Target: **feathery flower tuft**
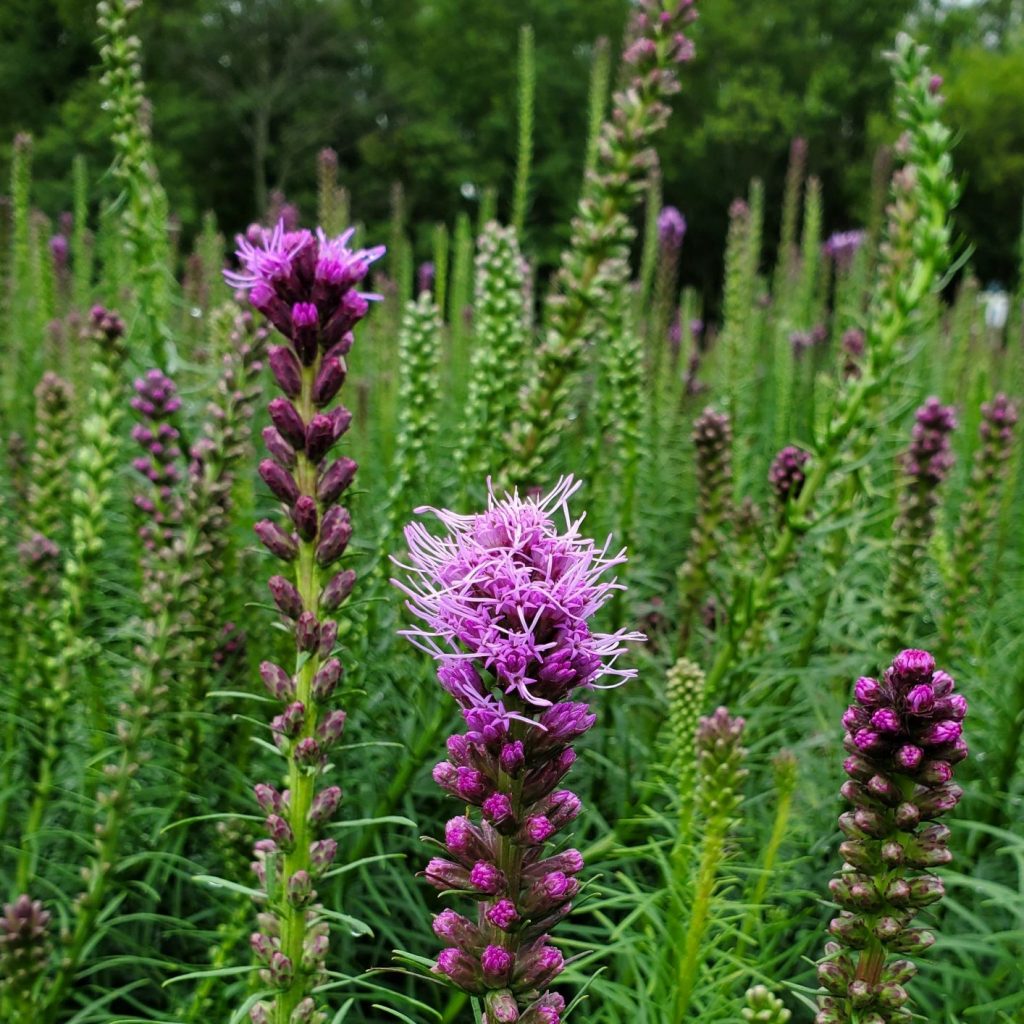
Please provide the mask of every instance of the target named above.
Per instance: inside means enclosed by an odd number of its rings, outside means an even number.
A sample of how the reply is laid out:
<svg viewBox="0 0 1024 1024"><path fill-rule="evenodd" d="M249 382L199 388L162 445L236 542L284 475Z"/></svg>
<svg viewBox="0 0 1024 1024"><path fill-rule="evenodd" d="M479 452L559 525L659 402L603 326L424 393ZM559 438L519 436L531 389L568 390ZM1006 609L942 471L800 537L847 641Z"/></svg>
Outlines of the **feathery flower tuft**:
<svg viewBox="0 0 1024 1024"><path fill-rule="evenodd" d="M687 224L685 218L675 206L664 206L657 217L658 236L659 244L665 250L676 252L681 248L687 229Z"/></svg>
<svg viewBox="0 0 1024 1024"><path fill-rule="evenodd" d="M845 838L839 849L846 862L829 888L842 910L829 926L834 941L826 944L826 959L819 965L818 978L829 994L821 996L817 1024L845 1024L870 1020L882 1023L907 1020L905 983L917 970L908 960L888 961L889 954L919 952L934 943L934 935L910 926L917 911L942 897L942 882L927 870L952 860L947 844L950 831L936 820L955 807L963 792L952 782L954 766L968 755L961 728L968 704L946 672L937 669L930 653L911 649L898 654L880 680L863 677L854 684L855 701L844 714L847 781L840 792L853 807L838 819Z"/></svg>
<svg viewBox="0 0 1024 1024"><path fill-rule="evenodd" d="M578 689L598 688L603 678L621 683L636 673L615 666L628 641L643 639L637 632L592 632L590 619L620 586L605 575L624 560L624 553L610 555L580 534L581 519L572 520L567 503L580 485L567 476L546 496L521 500L517 492L498 500L491 491L487 511L470 517L428 508L448 530L446 536L433 536L419 522L405 528L410 551L405 580L394 582L407 596L409 610L425 624L403 634L438 661L438 680L460 705L468 730L448 739L448 759L435 766L434 780L462 803L479 809L477 822L468 814L449 820L444 843L449 858L432 859L424 875L439 890L463 889L477 897L477 924L447 909L434 920L434 931L446 944L433 970L463 990L484 997L488 1024L509 1021L558 1022L565 1002L545 990L563 968L562 954L548 943L548 929L569 912L584 862L578 851L548 852L545 844L580 813L580 800L568 790L556 788L576 758L571 744L596 723L589 705L572 699Z"/></svg>
<svg viewBox="0 0 1024 1024"><path fill-rule="evenodd" d="M847 270L852 264L855 256L866 240L867 234L864 230L849 230L832 234L821 247L826 258L832 260L838 270Z"/></svg>
<svg viewBox="0 0 1024 1024"><path fill-rule="evenodd" d="M352 250L348 246L355 229L350 229L331 239L319 228L315 234L305 229L288 231L282 218L273 230L258 228L237 239L237 255L242 269L223 273L227 284L248 292L250 303L268 318L275 328L290 341L303 365L312 366L317 354L317 342L324 351L340 345L343 355L350 345L349 332L367 314L369 301L378 296L357 291L355 287L369 272L370 265L384 254L384 246Z"/></svg>

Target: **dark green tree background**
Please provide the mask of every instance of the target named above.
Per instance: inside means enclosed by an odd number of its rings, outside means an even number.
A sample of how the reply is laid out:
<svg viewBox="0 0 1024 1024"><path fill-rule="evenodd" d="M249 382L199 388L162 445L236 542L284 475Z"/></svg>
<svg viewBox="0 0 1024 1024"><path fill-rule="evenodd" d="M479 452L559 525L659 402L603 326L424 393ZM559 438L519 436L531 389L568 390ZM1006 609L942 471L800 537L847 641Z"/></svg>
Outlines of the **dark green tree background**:
<svg viewBox="0 0 1024 1024"><path fill-rule="evenodd" d="M356 216L377 228L386 217L391 183L401 180L423 254L430 225L474 208L483 188L495 186L505 204L510 198L516 139L516 51L519 26L533 24L537 51L536 155L529 229L532 248L550 261L563 240L582 169L587 83L595 39L605 35L617 51L629 6L625 0L244 0L149 0L140 19L162 173L176 213L189 233L210 208L229 232L259 216L273 190L283 190L307 217L314 213L315 153L328 144L337 150ZM696 29L700 57L684 74L684 88L662 150L665 200L684 209L691 226L685 260L687 277L710 293L717 286L728 204L758 174L768 185L769 241L773 234L789 142L797 134L810 141L810 169L824 180L828 230L850 227L865 219L873 151L891 137L887 120L889 81L881 53L906 23L934 45L947 78L951 119L963 134L956 154L967 185L960 221L983 279L1015 276L1024 166L1024 43L1021 0L757 0L708 0ZM107 125L95 74L93 0L4 0L0 14L0 159L16 131L30 130L36 138L36 202L53 215L69 205L69 167L74 152L86 153L101 196L110 185L100 177L108 161Z"/></svg>

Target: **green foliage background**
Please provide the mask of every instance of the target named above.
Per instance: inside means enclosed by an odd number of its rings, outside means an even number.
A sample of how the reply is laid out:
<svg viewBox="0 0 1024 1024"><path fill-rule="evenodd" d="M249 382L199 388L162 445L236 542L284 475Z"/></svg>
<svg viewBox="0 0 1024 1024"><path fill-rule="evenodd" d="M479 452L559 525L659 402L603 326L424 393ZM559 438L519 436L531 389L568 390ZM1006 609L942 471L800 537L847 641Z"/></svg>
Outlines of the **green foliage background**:
<svg viewBox="0 0 1024 1024"><path fill-rule="evenodd" d="M607 37L617 51L627 0L430 0L178 0L145 5L140 22L159 162L172 207L190 235L207 209L233 231L263 212L269 191L280 188L310 217L315 207L314 154L328 144L339 151L344 182L370 225L384 223L391 182L403 182L418 255L427 258L431 223L452 222L459 209L474 213L488 185L510 201L515 149L516 47L520 25L535 27L538 84L530 243L541 263L554 262L575 199L580 175L588 69L596 38ZM789 140L801 134L810 142L810 170L824 181L826 232L865 222L872 154L888 133L887 80L881 54L901 24L910 21L918 37L937 46L937 66L947 79L951 122L964 126L956 155L967 176L960 225L977 247L976 266L983 282L1013 278L1024 148L1024 52L1020 0L982 0L976 3L900 0L719 0L705 5L695 33L701 54L661 149L665 198L688 214L692 253L683 266L685 278L713 295L724 246L728 203L756 173L767 180L769 238L774 235ZM92 0L7 0L0 10L0 94L15 101L0 105L0 161L5 162L16 130L35 134L37 199L52 217L62 208L72 154L85 151L96 170L109 164L108 124L98 98Z"/></svg>

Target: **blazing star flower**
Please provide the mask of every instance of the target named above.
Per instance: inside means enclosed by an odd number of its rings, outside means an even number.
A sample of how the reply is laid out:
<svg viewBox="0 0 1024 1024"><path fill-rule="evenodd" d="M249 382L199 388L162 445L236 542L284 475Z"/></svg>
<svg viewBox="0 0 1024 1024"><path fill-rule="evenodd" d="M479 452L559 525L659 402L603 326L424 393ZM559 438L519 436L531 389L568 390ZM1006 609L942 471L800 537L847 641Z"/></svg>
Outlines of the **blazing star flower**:
<svg viewBox="0 0 1024 1024"><path fill-rule="evenodd" d="M336 840L320 837L340 805L342 789L332 783L330 749L340 741L347 714L331 703L344 671L334 652L338 634L337 611L355 586L355 571L337 564L345 555L353 530L350 512L339 502L355 477L358 465L346 456L330 455L351 425L352 415L343 405L332 405L345 381L353 327L366 314L371 297L355 290L383 249L350 250L351 230L331 239L322 229L288 231L281 221L271 233L258 227L237 240L241 270L225 273L228 284L249 292L250 302L267 317L288 343L270 348L267 360L282 394L268 402L270 424L263 433L268 455L257 467L262 481L283 506L277 518L257 521L255 533L288 575L273 575L267 583L272 598L292 631L296 652L294 673L268 660L259 670L270 695L283 706L269 724L274 741L289 762L290 787L282 793L262 782L253 787L268 833L254 845L254 870L265 894L261 924L266 930L253 934L252 945L263 966L261 976L274 992L271 1002L257 1002L249 1011L253 1024L322 1020L315 993L326 974L327 926L318 915L314 882L327 870L337 851ZM300 940L283 945L281 936L297 936Z"/></svg>
<svg viewBox="0 0 1024 1024"><path fill-rule="evenodd" d="M332 239L319 227L315 234L305 229L287 232L282 218L272 231L258 228L237 237L237 255L242 269L223 273L228 285L248 293L251 304L268 318L277 330L291 341L304 365L313 365L318 337L322 347L328 349L343 343L354 325L366 315L369 302L379 296L358 291L354 288L368 273L370 265L384 254L384 246L367 249L349 249L353 228Z"/></svg>
<svg viewBox="0 0 1024 1024"><path fill-rule="evenodd" d="M824 255L842 269L849 268L857 252L863 244L866 238L866 232L862 230L850 230L835 233L828 238L822 247Z"/></svg>
<svg viewBox="0 0 1024 1024"><path fill-rule="evenodd" d="M853 808L840 816L842 870L829 884L833 899L843 909L828 927L834 941L826 944L826 959L819 964L818 976L827 993L820 997L816 1024L851 1024L855 1021L892 1021L910 1019L902 1008L910 998L904 986L917 970L907 959L888 960L891 954L919 953L935 942L933 934L911 926L917 911L943 897L942 881L928 871L953 859L947 843L951 831L937 820L956 806L963 792L952 780L955 766L968 755L961 728L969 706L946 671L937 670L933 656L925 651L909 649L900 652L880 679L861 677L854 686L854 702L843 714L846 781L840 792Z"/></svg>
<svg viewBox="0 0 1024 1024"><path fill-rule="evenodd" d="M687 228L687 224L685 218L675 206L664 206L658 216L657 223L659 243L663 248L676 251L680 248L683 242Z"/></svg>
<svg viewBox="0 0 1024 1024"><path fill-rule="evenodd" d="M448 759L435 766L434 781L463 804L478 808L478 822L468 814L449 820L443 845L449 857L432 859L424 875L438 890L463 889L477 898L477 925L449 910L436 917L433 930L446 944L432 970L463 990L484 997L487 1024L512 1021L558 1024L564 1001L545 989L564 967L561 952L547 944L549 928L569 911L584 863L577 850L545 851L545 845L580 813L580 799L558 786L576 758L571 744L596 723L588 705L572 699L578 690L622 683L636 672L615 665L627 641L643 639L635 632L597 633L589 621L620 585L605 575L624 560L624 552L611 555L580 534L581 519L572 520L567 503L581 485L567 476L546 496L522 500L517 492L497 500L492 490L485 513L469 516L428 508L448 530L445 536L434 536L419 522L405 528L410 553L405 582L393 581L407 596L409 610L425 624L402 633L438 661L438 681L460 704L468 730L448 740Z"/></svg>
<svg viewBox="0 0 1024 1024"><path fill-rule="evenodd" d="M799 497L806 478L804 468L811 458L809 453L795 446L787 446L778 452L771 465L769 472L769 482L781 506Z"/></svg>
<svg viewBox="0 0 1024 1024"><path fill-rule="evenodd" d="M621 585L601 577L625 560L625 551L609 556L607 544L601 548L579 534L582 518L572 521L566 503L582 484L566 476L545 498L521 500L517 492L499 501L491 492L487 513L469 516L423 507L416 514L433 513L449 531L448 537L438 538L417 522L404 531L410 548L409 583L395 582L408 597L408 608L427 626L402 631L414 644L440 661L440 674L475 678L479 668L490 673L498 690L535 707L547 707L577 687L593 688L601 678L611 677L622 683L636 672L614 667L626 641L642 639L640 634L620 631L614 634L592 633L587 622ZM463 681L454 689L474 707L491 707L478 686ZM567 528L560 534L552 517L561 511Z"/></svg>

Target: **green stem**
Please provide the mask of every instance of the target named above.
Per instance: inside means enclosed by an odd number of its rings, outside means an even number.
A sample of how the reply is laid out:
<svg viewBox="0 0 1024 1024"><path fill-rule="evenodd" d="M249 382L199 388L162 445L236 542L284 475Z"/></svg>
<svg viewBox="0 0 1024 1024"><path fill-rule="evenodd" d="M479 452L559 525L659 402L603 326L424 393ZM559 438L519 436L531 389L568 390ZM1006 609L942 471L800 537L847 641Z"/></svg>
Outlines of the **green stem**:
<svg viewBox="0 0 1024 1024"><path fill-rule="evenodd" d="M673 1019L677 1024L681 1024L685 1020L702 962L701 945L708 921L718 866L723 856L727 822L719 818L709 823L709 830L702 848L692 909L679 963L677 975L675 1012Z"/></svg>
<svg viewBox="0 0 1024 1024"><path fill-rule="evenodd" d="M287 817L294 839L290 849L283 855L282 878L284 886L299 871L311 873L309 813L314 800L317 772L300 764L294 756L294 748L302 739L315 737L318 723L317 705L312 695L312 686L320 661L318 652L299 655L296 670L296 701L303 705L305 712L301 733L293 740L288 767L288 780L290 795ZM309 980L301 968L307 928L307 907L294 905L284 896L278 905L281 934L281 949L295 967L291 983L279 992L275 1001L274 1024L288 1024L297 1005L308 994ZM294 579L305 609L315 614L319 604L321 589L320 574L315 555L317 536L308 542L300 539ZM318 355L314 365L302 369L302 388L295 405L304 423L310 422L316 412L311 393L322 358ZM317 466L301 451L297 453L295 478L300 494L316 497ZM322 518L324 510L318 505L318 516Z"/></svg>

